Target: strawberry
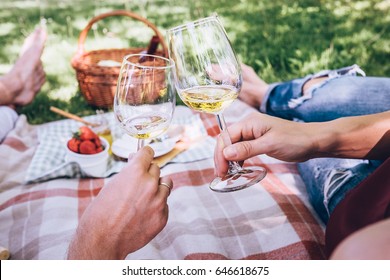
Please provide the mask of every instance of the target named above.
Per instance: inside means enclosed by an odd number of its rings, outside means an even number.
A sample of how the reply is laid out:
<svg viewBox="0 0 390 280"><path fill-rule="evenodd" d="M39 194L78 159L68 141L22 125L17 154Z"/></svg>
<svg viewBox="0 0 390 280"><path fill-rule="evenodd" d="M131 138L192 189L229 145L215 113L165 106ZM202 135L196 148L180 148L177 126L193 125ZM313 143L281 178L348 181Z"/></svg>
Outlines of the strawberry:
<svg viewBox="0 0 390 280"><path fill-rule="evenodd" d="M79 128L79 136L81 140L92 140L98 137L95 132L94 132L87 126L83 126Z"/></svg>
<svg viewBox="0 0 390 280"><path fill-rule="evenodd" d="M96 148L96 153L99 153L103 151L103 146L100 146Z"/></svg>
<svg viewBox="0 0 390 280"><path fill-rule="evenodd" d="M79 150L80 140L79 140L75 138L71 138L67 143L68 148L72 151L78 153L79 153Z"/></svg>
<svg viewBox="0 0 390 280"><path fill-rule="evenodd" d="M93 154L97 153L96 149L96 145L91 141L89 140L85 140L80 143L79 150L81 154Z"/></svg>
<svg viewBox="0 0 390 280"><path fill-rule="evenodd" d="M94 144L95 142L96 147L102 147L102 145L101 141L99 137L98 137L94 139L93 138Z"/></svg>
<svg viewBox="0 0 390 280"><path fill-rule="evenodd" d="M68 145L69 149L75 152L82 154L93 154L101 152L104 148L98 135L94 132L88 127L86 126L81 126L78 131L74 133L72 138L68 141Z"/></svg>

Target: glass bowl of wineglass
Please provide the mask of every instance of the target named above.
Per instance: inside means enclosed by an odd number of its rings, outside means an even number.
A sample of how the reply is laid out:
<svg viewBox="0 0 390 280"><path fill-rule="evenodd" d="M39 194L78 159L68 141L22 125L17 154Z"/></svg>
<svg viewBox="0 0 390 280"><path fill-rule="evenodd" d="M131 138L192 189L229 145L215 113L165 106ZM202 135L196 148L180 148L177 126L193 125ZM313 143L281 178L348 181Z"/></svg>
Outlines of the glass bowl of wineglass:
<svg viewBox="0 0 390 280"><path fill-rule="evenodd" d="M175 86L181 99L188 107L201 112L215 114L221 131L221 135L225 145L230 145L231 141L226 128L223 112L237 98L242 86L242 79L241 68L224 28L217 15L214 15L172 28L167 31L168 46L170 57L175 63ZM228 192L243 189L253 185L265 177L267 171L262 167L258 166L243 168L236 162L229 162L229 169L227 175L222 178L215 178L210 185L211 189L218 192Z"/></svg>
<svg viewBox="0 0 390 280"><path fill-rule="evenodd" d="M171 59L160 56L144 54L132 54L124 57L122 63L118 79L117 87L114 99L114 103L113 107L114 113L120 125L128 135L138 139L137 150L144 146L145 140L155 138L167 130L171 122L174 111L176 100L176 92L173 83L174 67L174 63Z"/></svg>

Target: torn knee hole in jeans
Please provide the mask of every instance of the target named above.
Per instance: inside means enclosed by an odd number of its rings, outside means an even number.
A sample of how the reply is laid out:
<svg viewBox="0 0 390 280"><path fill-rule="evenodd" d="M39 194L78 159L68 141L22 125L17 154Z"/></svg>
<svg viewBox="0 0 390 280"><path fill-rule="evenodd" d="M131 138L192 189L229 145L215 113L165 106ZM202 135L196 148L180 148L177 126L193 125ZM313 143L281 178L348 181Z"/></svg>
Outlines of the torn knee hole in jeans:
<svg viewBox="0 0 390 280"><path fill-rule="evenodd" d="M330 76L327 74L328 75L317 77L313 77L305 82L302 87L301 92L302 95L296 98L293 98L288 101L288 106L290 109L294 109L305 102L313 97L313 93L316 89L321 87L325 84L330 80L334 78L335 77ZM306 85L307 85L310 84L306 90L304 89Z"/></svg>
<svg viewBox="0 0 390 280"><path fill-rule="evenodd" d="M294 109L305 102L313 97L313 93L315 89L320 87L324 85L327 81L328 81L333 78L328 76L327 76L323 76L318 78L313 77L305 82L302 87L301 93L302 95L296 98L290 99L288 102L288 106L290 109ZM310 84L307 90L304 89L307 84Z"/></svg>
<svg viewBox="0 0 390 280"><path fill-rule="evenodd" d="M366 76L365 72L356 64L341 68L334 70L327 70L321 71L314 75L309 79L302 85L302 95L296 98L294 98L288 101L288 106L290 109L294 109L306 101L312 98L312 93L315 89L320 87L330 80L338 77L345 76L357 76L358 74L362 76ZM305 84L309 88L304 92Z"/></svg>
<svg viewBox="0 0 390 280"><path fill-rule="evenodd" d="M329 202L333 195L338 191L340 187L344 185L353 175L352 171L347 169L334 169L330 171L328 176L324 184L323 195L324 193L324 200L323 202L326 209L328 213L328 215L330 215L329 208Z"/></svg>
<svg viewBox="0 0 390 280"><path fill-rule="evenodd" d="M297 98L292 99L288 101L288 106L290 109L294 109L303 103L307 100L308 100L312 98L312 94L310 93L303 95Z"/></svg>

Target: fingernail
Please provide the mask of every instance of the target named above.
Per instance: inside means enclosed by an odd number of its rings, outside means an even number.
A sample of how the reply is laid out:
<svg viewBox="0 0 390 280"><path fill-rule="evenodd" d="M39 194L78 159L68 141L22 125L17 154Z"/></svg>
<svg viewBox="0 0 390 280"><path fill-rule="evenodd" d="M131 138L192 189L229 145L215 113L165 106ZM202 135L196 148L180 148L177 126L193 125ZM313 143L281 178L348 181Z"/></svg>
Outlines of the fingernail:
<svg viewBox="0 0 390 280"><path fill-rule="evenodd" d="M236 148L233 146L230 146L226 147L223 151L224 155L226 158L231 157L235 157L237 154Z"/></svg>

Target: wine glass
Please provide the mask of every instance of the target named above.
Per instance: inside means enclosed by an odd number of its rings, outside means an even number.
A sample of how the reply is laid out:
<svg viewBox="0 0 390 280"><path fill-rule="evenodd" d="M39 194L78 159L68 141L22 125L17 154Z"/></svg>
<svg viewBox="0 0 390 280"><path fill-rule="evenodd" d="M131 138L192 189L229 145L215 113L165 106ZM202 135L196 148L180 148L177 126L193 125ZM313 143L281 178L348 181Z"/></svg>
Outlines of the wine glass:
<svg viewBox="0 0 390 280"><path fill-rule="evenodd" d="M138 139L137 150L143 147L145 139L154 138L161 134L168 129L174 112L176 97L175 90L173 84L174 66L174 62L170 59L160 56L144 54L132 54L124 57L119 74L116 92L113 105L114 113L121 126L129 135Z"/></svg>
<svg viewBox="0 0 390 280"><path fill-rule="evenodd" d="M191 108L198 111L215 114L221 131L221 135L225 146L232 144L226 128L226 124L222 113L237 97L241 89L242 81L241 68L225 31L217 15L212 16L169 29L167 35L170 57L175 63L175 85L179 95L185 104ZM213 191L222 192L234 191L246 188L262 180L266 174L266 170L262 167L243 168L236 162L229 162L229 169L227 175L222 178L216 178L211 182L210 187Z"/></svg>

